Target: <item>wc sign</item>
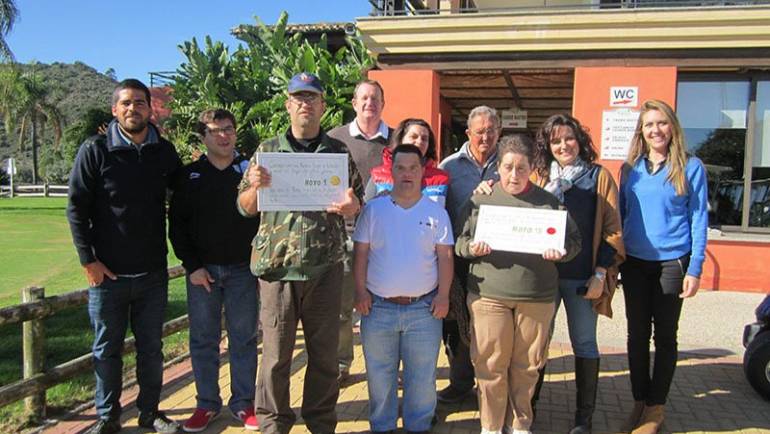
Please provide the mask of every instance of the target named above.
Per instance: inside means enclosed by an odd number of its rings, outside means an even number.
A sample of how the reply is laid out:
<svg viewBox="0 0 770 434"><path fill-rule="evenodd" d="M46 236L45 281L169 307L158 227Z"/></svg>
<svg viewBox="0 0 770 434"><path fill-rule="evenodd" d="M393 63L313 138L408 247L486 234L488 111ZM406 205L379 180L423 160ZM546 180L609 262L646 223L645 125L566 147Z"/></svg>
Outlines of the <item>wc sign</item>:
<svg viewBox="0 0 770 434"><path fill-rule="evenodd" d="M628 107L632 108L638 106L638 87L610 87L610 107Z"/></svg>

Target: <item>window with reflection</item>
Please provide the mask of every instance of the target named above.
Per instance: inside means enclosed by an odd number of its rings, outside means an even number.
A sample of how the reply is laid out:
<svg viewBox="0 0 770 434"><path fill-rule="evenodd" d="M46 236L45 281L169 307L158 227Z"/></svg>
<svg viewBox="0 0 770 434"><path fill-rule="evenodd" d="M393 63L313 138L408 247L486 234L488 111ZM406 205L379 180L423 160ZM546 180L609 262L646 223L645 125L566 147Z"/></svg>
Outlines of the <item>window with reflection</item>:
<svg viewBox="0 0 770 434"><path fill-rule="evenodd" d="M702 160L707 170L709 194L709 221L711 226L747 230L770 230L770 79L767 75L748 74L727 79L707 79L680 77L677 99L677 113L684 130L689 152ZM754 102L753 119L750 119L750 102ZM747 180L750 190L746 191Z"/></svg>
<svg viewBox="0 0 770 434"><path fill-rule="evenodd" d="M709 198L709 222L711 226L740 226L742 222L744 165L747 127L747 117L751 83L747 81L683 81L678 84L677 113L683 128L689 152L702 160L707 170Z"/></svg>
<svg viewBox="0 0 770 434"><path fill-rule="evenodd" d="M770 81L760 80L757 84L754 129L754 143L752 159L751 176L750 213L749 226L770 228Z"/></svg>

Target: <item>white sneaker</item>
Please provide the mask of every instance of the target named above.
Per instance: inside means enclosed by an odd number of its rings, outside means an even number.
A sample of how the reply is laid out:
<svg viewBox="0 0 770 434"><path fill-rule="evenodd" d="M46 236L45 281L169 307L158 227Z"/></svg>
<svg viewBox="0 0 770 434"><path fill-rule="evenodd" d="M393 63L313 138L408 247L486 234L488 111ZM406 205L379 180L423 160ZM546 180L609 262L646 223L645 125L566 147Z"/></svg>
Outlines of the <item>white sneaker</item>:
<svg viewBox="0 0 770 434"><path fill-rule="evenodd" d="M514 434L532 434L532 431L528 430L523 430L511 429L511 433Z"/></svg>

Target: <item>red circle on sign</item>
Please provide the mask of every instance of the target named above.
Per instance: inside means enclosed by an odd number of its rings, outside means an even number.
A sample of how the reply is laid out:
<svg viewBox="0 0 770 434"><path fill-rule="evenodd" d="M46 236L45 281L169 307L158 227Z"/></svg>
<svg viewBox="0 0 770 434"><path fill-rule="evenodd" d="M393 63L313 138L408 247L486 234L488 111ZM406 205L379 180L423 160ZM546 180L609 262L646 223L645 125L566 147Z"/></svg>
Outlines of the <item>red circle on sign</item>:
<svg viewBox="0 0 770 434"><path fill-rule="evenodd" d="M552 235L556 233L556 229L552 227L548 227L550 228L547 228L547 233L550 235Z"/></svg>

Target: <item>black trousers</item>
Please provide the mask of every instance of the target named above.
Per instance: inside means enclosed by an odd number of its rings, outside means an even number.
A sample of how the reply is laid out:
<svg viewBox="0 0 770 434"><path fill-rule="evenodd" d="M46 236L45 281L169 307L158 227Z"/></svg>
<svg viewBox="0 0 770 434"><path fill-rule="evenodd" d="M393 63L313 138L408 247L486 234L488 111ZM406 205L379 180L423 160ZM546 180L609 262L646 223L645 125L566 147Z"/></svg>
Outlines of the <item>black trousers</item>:
<svg viewBox="0 0 770 434"><path fill-rule="evenodd" d="M457 321L453 320L443 320L442 334L446 353L449 363L449 377L450 385L461 391L469 391L475 384L475 375L470 356L470 348L461 340ZM469 263L466 259L455 256L454 261L454 270L456 275L460 281L461 287L467 290L467 279L469 268Z"/></svg>
<svg viewBox="0 0 770 434"><path fill-rule="evenodd" d="M678 352L677 331L683 301L679 296L682 290L682 284L689 261L689 255L669 261L648 261L629 256L621 269L628 327L627 349L633 398L637 401L645 401L647 405L660 405L665 404L676 367ZM650 374L650 340L654 328L655 349L654 366Z"/></svg>

